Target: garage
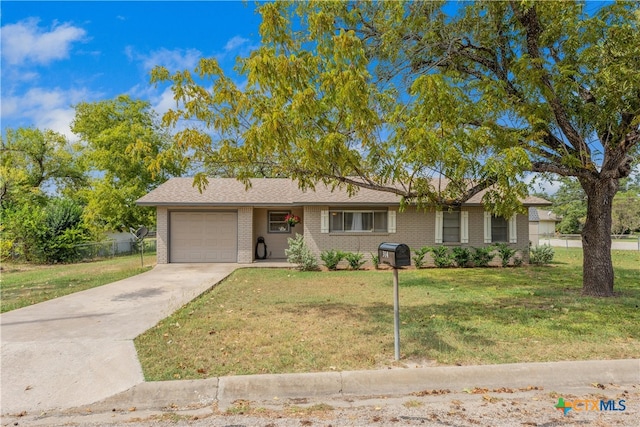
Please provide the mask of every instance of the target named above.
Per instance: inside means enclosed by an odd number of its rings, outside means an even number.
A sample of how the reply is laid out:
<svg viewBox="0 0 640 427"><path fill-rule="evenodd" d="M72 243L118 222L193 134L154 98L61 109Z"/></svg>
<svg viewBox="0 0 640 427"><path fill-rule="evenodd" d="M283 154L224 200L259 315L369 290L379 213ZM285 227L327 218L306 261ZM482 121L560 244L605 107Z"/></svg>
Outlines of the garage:
<svg viewBox="0 0 640 427"><path fill-rule="evenodd" d="M170 213L169 262L176 263L221 262L237 262L237 211L221 212L199 211L195 212L175 211Z"/></svg>

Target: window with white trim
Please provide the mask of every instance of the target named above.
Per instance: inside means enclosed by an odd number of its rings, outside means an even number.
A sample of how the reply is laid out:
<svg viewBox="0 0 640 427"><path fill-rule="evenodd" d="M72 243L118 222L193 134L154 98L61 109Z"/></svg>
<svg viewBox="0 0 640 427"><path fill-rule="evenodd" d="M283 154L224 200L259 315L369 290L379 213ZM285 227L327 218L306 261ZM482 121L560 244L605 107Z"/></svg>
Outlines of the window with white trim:
<svg viewBox="0 0 640 427"><path fill-rule="evenodd" d="M488 212L484 212L484 243L496 243L500 242L517 243L517 215L515 214L509 219L499 216L495 216Z"/></svg>
<svg viewBox="0 0 640 427"><path fill-rule="evenodd" d="M435 230L435 243L468 243L468 213L469 212L457 209L456 210L436 211Z"/></svg>
<svg viewBox="0 0 640 427"><path fill-rule="evenodd" d="M388 232L388 211L377 210L373 211L355 210L331 210L329 213L329 232Z"/></svg>
<svg viewBox="0 0 640 427"><path fill-rule="evenodd" d="M268 211L268 233L290 233L290 227L289 223L285 219L285 217L290 214L290 211Z"/></svg>
<svg viewBox="0 0 640 427"><path fill-rule="evenodd" d="M452 211L443 211L443 243L452 242L456 243L460 242L460 210L454 210Z"/></svg>
<svg viewBox="0 0 640 427"><path fill-rule="evenodd" d="M508 221L503 217L499 217L493 216L491 219L491 242L508 242Z"/></svg>

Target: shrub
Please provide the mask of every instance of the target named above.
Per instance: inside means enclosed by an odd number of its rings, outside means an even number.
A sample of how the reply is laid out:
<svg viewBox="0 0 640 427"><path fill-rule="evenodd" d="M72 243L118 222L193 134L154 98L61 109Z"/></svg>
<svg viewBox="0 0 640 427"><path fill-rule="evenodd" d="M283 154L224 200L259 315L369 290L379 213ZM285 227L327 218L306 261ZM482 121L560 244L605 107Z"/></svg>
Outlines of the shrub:
<svg viewBox="0 0 640 427"><path fill-rule="evenodd" d="M12 239L0 239L0 261L5 261L11 258L12 258L13 254L14 242Z"/></svg>
<svg viewBox="0 0 640 427"><path fill-rule="evenodd" d="M371 261L374 267L374 269L378 270L380 262L379 255L377 254L370 253L371 257Z"/></svg>
<svg viewBox="0 0 640 427"><path fill-rule="evenodd" d="M511 258L516 254L516 250L512 248L506 243L497 243L496 247L498 254L501 260L502 267L507 267Z"/></svg>
<svg viewBox="0 0 640 427"><path fill-rule="evenodd" d="M359 270L366 261L362 259L364 255L360 253L346 253L345 252L344 257L348 263L350 268L353 270Z"/></svg>
<svg viewBox="0 0 640 427"><path fill-rule="evenodd" d="M474 265L478 267L487 267L489 263L493 258L493 252L494 247L490 246L485 247L473 248L474 250L473 257L472 255Z"/></svg>
<svg viewBox="0 0 640 427"><path fill-rule="evenodd" d="M318 269L317 259L306 245L303 236L296 233L295 238L288 238L289 249L285 249L285 254L287 257L288 262L292 263L297 265L297 269L301 271L310 271Z"/></svg>
<svg viewBox="0 0 640 427"><path fill-rule="evenodd" d="M425 263L424 257L425 257L427 253L431 251L433 249L430 247L426 246L419 249L414 250L414 254L415 254L412 258L414 262L414 264L417 269L423 268Z"/></svg>
<svg viewBox="0 0 640 427"><path fill-rule="evenodd" d="M460 247L456 247L452 249L453 254L453 258L457 266L462 267L466 267L472 259L471 251L467 248Z"/></svg>
<svg viewBox="0 0 640 427"><path fill-rule="evenodd" d="M439 246L432 248L434 263L437 267L442 268L451 266L453 258L447 247L443 246Z"/></svg>
<svg viewBox="0 0 640 427"><path fill-rule="evenodd" d="M331 250L327 251L323 251L320 256L326 267L330 270L336 270L339 263L345 257L345 253L340 251Z"/></svg>
<svg viewBox="0 0 640 427"><path fill-rule="evenodd" d="M79 245L90 240L90 233L82 220L83 208L73 201L66 199L53 199L44 207L24 205L18 209L5 212L6 228L7 232L3 232L2 240L12 240L20 254L24 256L25 260L41 263L74 262L82 258L81 250Z"/></svg>
<svg viewBox="0 0 640 427"><path fill-rule="evenodd" d="M513 261L513 265L517 267L521 266L523 264L524 260L521 256L514 256Z"/></svg>
<svg viewBox="0 0 640 427"><path fill-rule="evenodd" d="M549 245L543 245L531 248L530 253L530 263L537 265L543 265L551 263L554 257L554 252L553 248Z"/></svg>

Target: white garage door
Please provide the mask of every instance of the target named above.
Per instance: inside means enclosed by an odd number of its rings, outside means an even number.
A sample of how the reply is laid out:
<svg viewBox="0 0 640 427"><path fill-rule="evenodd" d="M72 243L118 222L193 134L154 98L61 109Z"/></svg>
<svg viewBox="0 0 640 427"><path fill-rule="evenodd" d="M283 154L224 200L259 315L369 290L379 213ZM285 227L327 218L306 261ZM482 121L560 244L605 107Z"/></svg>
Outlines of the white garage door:
<svg viewBox="0 0 640 427"><path fill-rule="evenodd" d="M237 262L237 212L172 212L170 219L170 257L169 262L177 263L186 262Z"/></svg>

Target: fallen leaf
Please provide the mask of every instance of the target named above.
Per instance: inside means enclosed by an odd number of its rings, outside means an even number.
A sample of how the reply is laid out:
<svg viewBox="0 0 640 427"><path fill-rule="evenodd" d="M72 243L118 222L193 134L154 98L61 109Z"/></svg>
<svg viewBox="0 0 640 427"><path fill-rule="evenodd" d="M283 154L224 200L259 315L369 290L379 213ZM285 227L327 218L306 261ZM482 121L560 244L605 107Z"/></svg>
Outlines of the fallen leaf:
<svg viewBox="0 0 640 427"><path fill-rule="evenodd" d="M495 403L499 401L500 399L496 397L488 395L489 394L484 394L482 397L483 400L488 402L491 403Z"/></svg>
<svg viewBox="0 0 640 427"><path fill-rule="evenodd" d="M473 389L465 388L463 391L470 394L483 394L489 392L489 389L485 388L474 387Z"/></svg>
<svg viewBox="0 0 640 427"><path fill-rule="evenodd" d="M515 393L516 390L509 388L502 387L500 388L491 390L494 392L497 393Z"/></svg>
<svg viewBox="0 0 640 427"><path fill-rule="evenodd" d="M413 395L420 397L424 396L437 395L442 395L451 393L451 391L447 389L442 389L438 390L425 390L417 392L411 393Z"/></svg>
<svg viewBox="0 0 640 427"><path fill-rule="evenodd" d="M544 388L539 386L528 386L525 388L520 388L519 391L525 391L540 390L544 390Z"/></svg>

